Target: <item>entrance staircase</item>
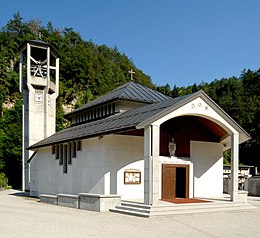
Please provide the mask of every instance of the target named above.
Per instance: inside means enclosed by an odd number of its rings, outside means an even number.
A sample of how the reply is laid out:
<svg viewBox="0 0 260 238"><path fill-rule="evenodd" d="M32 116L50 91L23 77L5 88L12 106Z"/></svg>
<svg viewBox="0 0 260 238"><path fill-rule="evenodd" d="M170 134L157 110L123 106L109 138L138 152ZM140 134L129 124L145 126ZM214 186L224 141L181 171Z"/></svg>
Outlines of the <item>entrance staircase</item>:
<svg viewBox="0 0 260 238"><path fill-rule="evenodd" d="M159 205L154 206L146 205L142 203L130 201L123 201L122 199L121 205L119 205L114 208L108 211L118 213L129 215L137 216L141 217L148 218L152 216L173 215L180 214L186 214L201 213L210 212L231 211L235 211L247 209L253 209L254 207L249 204L241 203L235 203L228 201L216 201L201 203L196 203L174 204L167 203L160 201Z"/></svg>

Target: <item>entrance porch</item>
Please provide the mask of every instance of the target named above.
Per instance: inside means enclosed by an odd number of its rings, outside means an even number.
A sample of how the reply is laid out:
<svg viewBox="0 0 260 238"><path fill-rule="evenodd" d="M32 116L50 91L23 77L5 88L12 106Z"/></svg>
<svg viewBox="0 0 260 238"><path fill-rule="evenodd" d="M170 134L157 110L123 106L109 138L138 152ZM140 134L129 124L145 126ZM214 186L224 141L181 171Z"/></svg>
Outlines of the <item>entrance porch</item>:
<svg viewBox="0 0 260 238"><path fill-rule="evenodd" d="M239 134L238 129L232 126L233 122L221 111L209 102L203 101L201 97L176 110L169 111L154 120L141 125L144 129L144 204L155 206L159 205L161 199L173 199L177 197L185 198L218 196L223 193L223 151L231 148L231 167L232 181L230 201L235 202L241 201L240 194L238 190L238 160L239 145L242 141L243 137ZM176 158L187 158L189 166L184 163L180 162L178 166L171 159L169 152L170 141L175 141L177 148L175 151ZM160 162L161 157L169 158L164 165Z"/></svg>
<svg viewBox="0 0 260 238"><path fill-rule="evenodd" d="M144 204L144 200L122 200L121 205L116 206L108 211L118 213L129 215L138 216L146 218L157 216L168 215L186 214L203 213L210 212L233 211L246 210L256 208L251 205L247 203L242 202L232 203L231 200L230 195L222 194L224 195L220 197L210 198L198 198L195 200L200 200L200 202L194 202L192 198L189 202L184 201L190 199L184 199L183 203L179 202L177 203L173 203L160 200L157 205L150 205Z"/></svg>

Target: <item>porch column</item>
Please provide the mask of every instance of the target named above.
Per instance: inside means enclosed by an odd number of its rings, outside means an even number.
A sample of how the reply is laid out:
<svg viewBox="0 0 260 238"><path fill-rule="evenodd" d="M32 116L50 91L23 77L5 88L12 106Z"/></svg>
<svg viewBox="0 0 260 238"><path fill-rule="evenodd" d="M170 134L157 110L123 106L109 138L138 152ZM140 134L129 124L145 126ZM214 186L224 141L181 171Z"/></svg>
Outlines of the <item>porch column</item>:
<svg viewBox="0 0 260 238"><path fill-rule="evenodd" d="M147 126L144 130L144 203L148 205L155 205L159 203L159 145L160 127L156 125L150 125L152 126Z"/></svg>
<svg viewBox="0 0 260 238"><path fill-rule="evenodd" d="M231 195L231 201L236 202L238 201L238 178L239 160L239 134L236 134L232 133L231 138Z"/></svg>

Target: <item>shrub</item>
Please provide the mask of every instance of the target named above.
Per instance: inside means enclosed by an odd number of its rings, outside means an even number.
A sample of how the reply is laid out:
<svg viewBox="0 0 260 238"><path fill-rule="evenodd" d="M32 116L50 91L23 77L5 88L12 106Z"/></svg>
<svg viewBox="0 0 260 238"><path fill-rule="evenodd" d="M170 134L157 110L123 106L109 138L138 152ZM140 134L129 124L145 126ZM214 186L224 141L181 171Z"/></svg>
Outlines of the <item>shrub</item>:
<svg viewBox="0 0 260 238"><path fill-rule="evenodd" d="M7 187L11 187L9 186L8 185L8 178L6 178L4 173L0 173L0 190L2 188L6 189Z"/></svg>

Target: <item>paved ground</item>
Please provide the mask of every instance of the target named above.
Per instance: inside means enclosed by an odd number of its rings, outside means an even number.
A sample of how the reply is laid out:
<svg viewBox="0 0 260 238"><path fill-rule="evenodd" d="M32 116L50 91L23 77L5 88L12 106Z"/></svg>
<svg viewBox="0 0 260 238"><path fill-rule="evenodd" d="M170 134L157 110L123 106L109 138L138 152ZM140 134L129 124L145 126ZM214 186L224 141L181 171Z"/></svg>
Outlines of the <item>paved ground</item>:
<svg viewBox="0 0 260 238"><path fill-rule="evenodd" d="M162 217L142 218L135 217L111 213L99 213L40 203L38 200L22 196L19 191L11 190L6 191L0 191L0 238L13 237L17 238L24 237L28 238L49 237L62 238L71 237L129 237L133 238L138 237L217 237L251 237L260 237L260 197L249 197L249 202L257 208L246 211L208 213L201 214L166 216Z"/></svg>

